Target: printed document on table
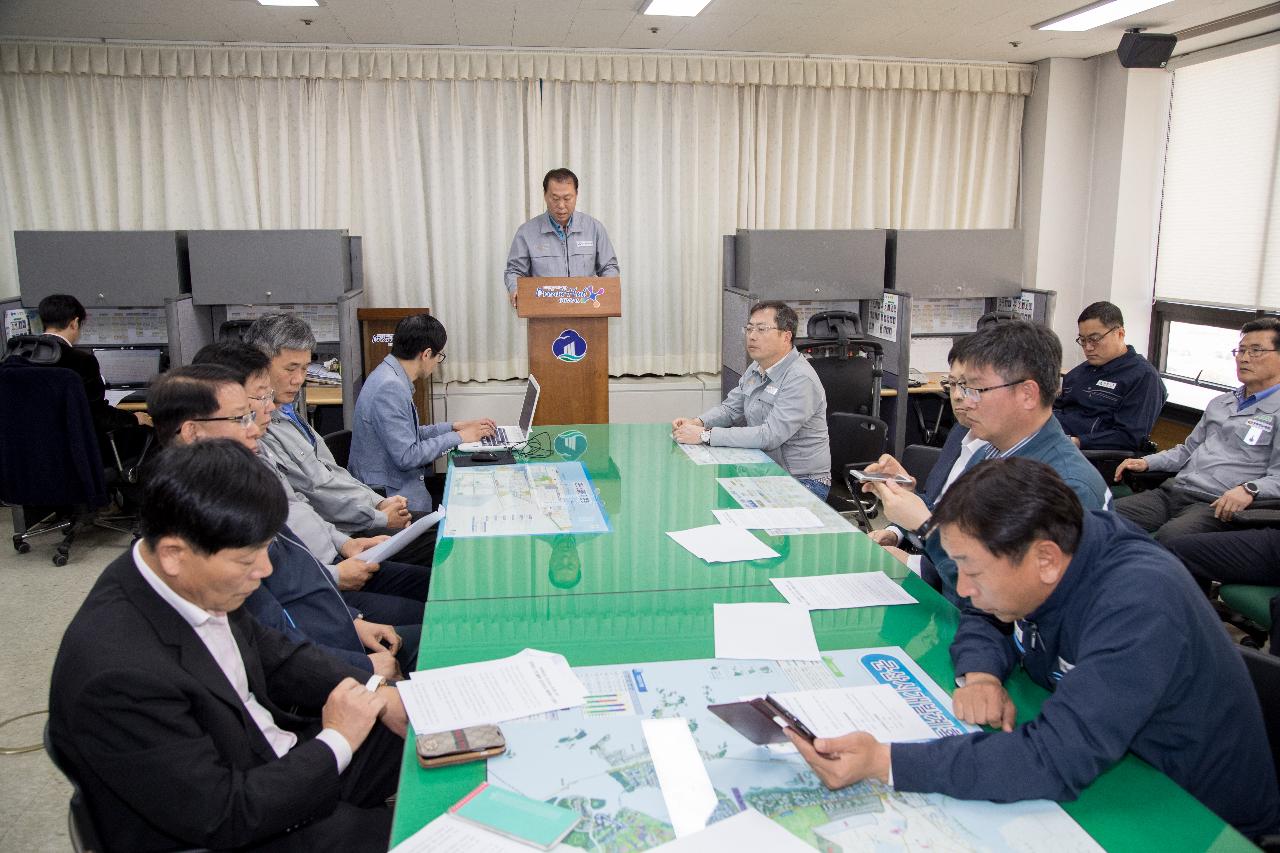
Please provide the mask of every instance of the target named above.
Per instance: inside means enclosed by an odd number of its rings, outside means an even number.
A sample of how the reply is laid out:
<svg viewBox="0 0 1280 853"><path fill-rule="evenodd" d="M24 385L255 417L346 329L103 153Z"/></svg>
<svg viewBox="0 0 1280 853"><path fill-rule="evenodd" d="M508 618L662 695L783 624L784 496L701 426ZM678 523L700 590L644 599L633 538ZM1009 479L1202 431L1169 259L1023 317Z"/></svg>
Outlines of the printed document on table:
<svg viewBox="0 0 1280 853"><path fill-rule="evenodd" d="M426 532L443 518L446 510L442 507L420 518L388 539L361 552L357 555L358 559L371 563L379 563L394 556Z"/></svg>
<svg viewBox="0 0 1280 853"><path fill-rule="evenodd" d="M875 685L771 694L773 698L802 721L820 738L836 737L855 731L866 731L883 743L904 742L937 739L933 730L891 685Z"/></svg>
<svg viewBox="0 0 1280 853"><path fill-rule="evenodd" d="M448 814L442 814L393 848L390 853L528 853L535 848L465 822ZM564 845L558 845L556 849L563 849Z"/></svg>
<svg viewBox="0 0 1280 853"><path fill-rule="evenodd" d="M715 657L719 659L752 659L821 661L808 609L794 605L773 603L751 603L733 604L715 603L714 610Z"/></svg>
<svg viewBox="0 0 1280 853"><path fill-rule="evenodd" d="M916 599L883 572L871 572L770 579L779 592L789 603L802 606L810 610L880 606L917 603Z"/></svg>
<svg viewBox="0 0 1280 853"><path fill-rule="evenodd" d="M702 445L677 444L690 460L699 465L726 464L764 464L772 462L769 456L760 450L755 449L724 447L714 447Z"/></svg>
<svg viewBox="0 0 1280 853"><path fill-rule="evenodd" d="M667 535L696 556L707 562L733 562L775 558L781 555L752 535L747 529L730 527L716 524L680 531L667 532Z"/></svg>
<svg viewBox="0 0 1280 853"><path fill-rule="evenodd" d="M788 527L766 529L769 535L794 535L856 532L856 528L794 478L789 476L774 476L717 478L717 483L743 508L778 508L805 507L823 522L821 526L800 528Z"/></svg>
<svg viewBox="0 0 1280 853"><path fill-rule="evenodd" d="M458 729L481 724L493 724L584 704L586 690L561 655L527 649L509 658L410 673L410 678L397 684L415 732L425 734Z"/></svg>
<svg viewBox="0 0 1280 853"><path fill-rule="evenodd" d="M818 528L823 527L823 522L806 507L771 507L748 509L722 509L712 510L713 515L721 525L753 529Z"/></svg>

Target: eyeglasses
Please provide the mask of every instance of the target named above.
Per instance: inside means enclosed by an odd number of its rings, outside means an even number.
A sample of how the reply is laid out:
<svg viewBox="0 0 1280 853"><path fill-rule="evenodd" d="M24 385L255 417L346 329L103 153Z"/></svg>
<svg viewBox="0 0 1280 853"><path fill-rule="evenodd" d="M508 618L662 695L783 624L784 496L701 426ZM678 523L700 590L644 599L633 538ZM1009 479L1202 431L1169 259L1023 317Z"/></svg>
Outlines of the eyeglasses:
<svg viewBox="0 0 1280 853"><path fill-rule="evenodd" d="M753 332L757 332L762 333L773 330L778 330L777 326L771 326L760 324L747 324L742 327L743 332L746 334L750 334Z"/></svg>
<svg viewBox="0 0 1280 853"><path fill-rule="evenodd" d="M1121 327L1111 327L1107 332L1100 334L1094 334L1087 336L1076 336L1075 341L1080 347L1095 347L1105 338Z"/></svg>
<svg viewBox="0 0 1280 853"><path fill-rule="evenodd" d="M983 388L972 387L960 382L944 381L943 386L953 395L957 393L964 399L976 403L980 401L983 393L1018 385L1030 380L1024 379L1016 381Z"/></svg>
<svg viewBox="0 0 1280 853"><path fill-rule="evenodd" d="M1252 347L1248 348L1231 350L1232 356L1238 358L1242 356L1247 356L1250 358L1258 358L1264 353L1278 351L1275 349L1268 349L1257 347Z"/></svg>
<svg viewBox="0 0 1280 853"><path fill-rule="evenodd" d="M195 422L229 422L238 423L241 428L247 429L254 425L257 417L255 412L250 411L240 415L233 415L216 417L194 418L188 419Z"/></svg>
<svg viewBox="0 0 1280 853"><path fill-rule="evenodd" d="M443 353L436 353L435 357L438 363L442 363L447 359L447 354Z"/></svg>
<svg viewBox="0 0 1280 853"><path fill-rule="evenodd" d="M270 391L262 396L247 395L249 400L264 405L270 402L274 399L274 391Z"/></svg>

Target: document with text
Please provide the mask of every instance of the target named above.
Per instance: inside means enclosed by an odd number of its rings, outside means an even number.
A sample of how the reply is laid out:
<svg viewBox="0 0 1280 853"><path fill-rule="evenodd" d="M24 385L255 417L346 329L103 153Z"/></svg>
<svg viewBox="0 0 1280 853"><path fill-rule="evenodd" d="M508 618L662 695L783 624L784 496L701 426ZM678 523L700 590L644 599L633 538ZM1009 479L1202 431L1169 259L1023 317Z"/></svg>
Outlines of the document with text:
<svg viewBox="0 0 1280 853"><path fill-rule="evenodd" d="M788 578L770 578L771 582L789 603L799 605L811 610L880 606L917 603L916 599L882 571Z"/></svg>

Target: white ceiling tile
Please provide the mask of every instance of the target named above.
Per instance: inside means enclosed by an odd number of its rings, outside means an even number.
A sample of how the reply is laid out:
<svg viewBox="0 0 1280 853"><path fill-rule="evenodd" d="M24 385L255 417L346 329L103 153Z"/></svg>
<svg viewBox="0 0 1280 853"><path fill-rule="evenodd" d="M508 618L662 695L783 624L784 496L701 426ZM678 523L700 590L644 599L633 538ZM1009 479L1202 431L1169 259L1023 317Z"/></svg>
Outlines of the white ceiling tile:
<svg viewBox="0 0 1280 853"><path fill-rule="evenodd" d="M566 36L564 44L569 47L616 47L618 40L638 14L633 11L580 10Z"/></svg>

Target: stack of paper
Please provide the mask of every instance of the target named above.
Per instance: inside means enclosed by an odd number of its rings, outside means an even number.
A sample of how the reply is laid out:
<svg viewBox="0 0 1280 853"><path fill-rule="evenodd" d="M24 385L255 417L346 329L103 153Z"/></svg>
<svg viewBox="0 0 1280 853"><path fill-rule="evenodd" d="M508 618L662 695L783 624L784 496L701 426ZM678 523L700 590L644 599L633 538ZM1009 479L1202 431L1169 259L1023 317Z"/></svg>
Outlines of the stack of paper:
<svg viewBox="0 0 1280 853"><path fill-rule="evenodd" d="M761 603L728 604L715 603L714 611L715 656L719 658L821 661L808 609L791 604Z"/></svg>
<svg viewBox="0 0 1280 853"><path fill-rule="evenodd" d="M822 609L835 609L917 603L915 599L882 571L789 578L770 578L771 582L788 602L811 610Z"/></svg>
<svg viewBox="0 0 1280 853"><path fill-rule="evenodd" d="M561 655L526 649L511 657L484 662L413 672L408 680L397 684L415 732L421 734L449 731L474 725L491 724L585 704L586 689Z"/></svg>
<svg viewBox="0 0 1280 853"><path fill-rule="evenodd" d="M760 541L745 528L724 526L717 524L680 531L668 532L668 536L695 555L707 562L731 562L775 558L781 555Z"/></svg>

